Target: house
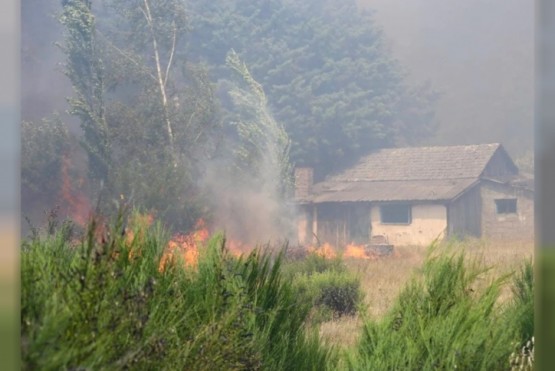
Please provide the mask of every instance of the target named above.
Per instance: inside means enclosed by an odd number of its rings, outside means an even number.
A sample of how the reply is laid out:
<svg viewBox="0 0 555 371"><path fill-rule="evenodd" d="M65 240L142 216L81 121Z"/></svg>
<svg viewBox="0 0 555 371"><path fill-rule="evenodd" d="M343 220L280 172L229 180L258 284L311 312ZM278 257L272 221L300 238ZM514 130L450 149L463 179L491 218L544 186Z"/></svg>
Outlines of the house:
<svg viewBox="0 0 555 371"><path fill-rule="evenodd" d="M339 247L351 243L369 243L371 238L379 237L394 245L426 245L438 238L472 236L492 239L533 240L534 230L533 191L533 180L520 175L517 167L501 144L490 144L382 149L365 156L354 166L313 185L312 168L298 168L295 172L295 198L300 213L297 222L299 242L305 244L324 241Z"/></svg>

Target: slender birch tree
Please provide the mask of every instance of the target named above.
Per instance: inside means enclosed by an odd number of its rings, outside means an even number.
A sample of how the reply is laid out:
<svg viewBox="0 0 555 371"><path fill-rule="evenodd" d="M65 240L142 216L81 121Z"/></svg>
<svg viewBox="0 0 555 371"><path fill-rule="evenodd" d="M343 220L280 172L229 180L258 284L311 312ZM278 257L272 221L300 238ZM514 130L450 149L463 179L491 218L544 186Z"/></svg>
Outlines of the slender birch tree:
<svg viewBox="0 0 555 371"><path fill-rule="evenodd" d="M66 73L74 85L75 94L70 100L71 112L79 118L84 132L84 143L94 175L104 180L104 186L110 200L132 195L134 205L153 211L170 223L183 230L193 224L199 213L201 192L195 182L203 160L210 152L216 122L212 88L202 67L188 63L184 49L188 22L183 2L176 0L106 0L93 4L85 0L67 0L61 19L67 35L62 46L67 56Z"/></svg>

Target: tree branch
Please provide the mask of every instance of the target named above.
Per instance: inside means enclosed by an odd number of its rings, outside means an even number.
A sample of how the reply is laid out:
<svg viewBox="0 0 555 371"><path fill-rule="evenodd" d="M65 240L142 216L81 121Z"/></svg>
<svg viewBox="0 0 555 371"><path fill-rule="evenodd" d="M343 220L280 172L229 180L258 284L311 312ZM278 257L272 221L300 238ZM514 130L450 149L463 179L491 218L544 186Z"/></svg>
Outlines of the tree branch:
<svg viewBox="0 0 555 371"><path fill-rule="evenodd" d="M144 72L155 81L157 80L157 77L154 75L147 69L142 66L134 59L125 52L119 48L109 40L99 31L96 32L101 36L108 46L109 46L115 50L125 58L141 69Z"/></svg>
<svg viewBox="0 0 555 371"><path fill-rule="evenodd" d="M176 45L177 29L175 22L172 22L173 28L173 33L172 46L169 59L166 70L164 82L164 87L166 86L169 74L169 73L173 59L174 54Z"/></svg>
<svg viewBox="0 0 555 371"><path fill-rule="evenodd" d="M149 5L148 0L143 0L144 6L146 8L140 8L144 15L150 29L152 37L156 67L158 79L157 78L161 94L164 114L166 123L166 127L172 156L174 156L174 137L171 122L168 115L167 108L168 105L167 100L167 96L165 88L164 77L161 69L161 65L157 43L156 37L153 24ZM174 166L176 164L174 158Z"/></svg>

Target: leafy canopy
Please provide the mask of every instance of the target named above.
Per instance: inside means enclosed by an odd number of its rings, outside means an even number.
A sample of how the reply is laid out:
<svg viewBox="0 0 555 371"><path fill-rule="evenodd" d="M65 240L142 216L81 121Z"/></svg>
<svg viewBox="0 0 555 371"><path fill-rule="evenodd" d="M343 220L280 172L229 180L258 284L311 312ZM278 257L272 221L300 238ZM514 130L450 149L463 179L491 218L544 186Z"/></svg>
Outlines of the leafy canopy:
<svg viewBox="0 0 555 371"><path fill-rule="evenodd" d="M219 90L224 106L231 110L231 103L225 95L228 89L228 72L225 67L226 52L232 48L248 66L253 76L264 88L276 120L283 123L291 139L291 157L296 164L314 166L320 175L337 168L375 148L394 145L400 142L410 143L428 136L433 128L433 112L430 105L435 96L428 85L410 87L405 83L402 69L389 53L384 43L383 36L370 14L358 9L355 1L325 0L292 1L288 0L218 0L212 1L190 0L188 4L192 16L189 48L191 58L209 63L212 78L219 80Z"/></svg>

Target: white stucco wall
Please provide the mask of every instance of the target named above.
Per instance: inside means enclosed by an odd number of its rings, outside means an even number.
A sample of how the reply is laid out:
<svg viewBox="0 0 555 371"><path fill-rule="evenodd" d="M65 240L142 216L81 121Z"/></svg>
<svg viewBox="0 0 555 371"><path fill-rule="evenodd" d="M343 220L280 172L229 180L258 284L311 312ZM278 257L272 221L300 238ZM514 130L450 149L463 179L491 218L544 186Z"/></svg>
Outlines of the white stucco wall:
<svg viewBox="0 0 555 371"><path fill-rule="evenodd" d="M391 244L399 246L408 245L428 245L433 242L436 238L443 238L447 227L447 210L444 205L432 204L412 205L412 220L410 224L381 224L380 207L377 205L372 206L371 213L372 235L385 235Z"/></svg>

